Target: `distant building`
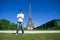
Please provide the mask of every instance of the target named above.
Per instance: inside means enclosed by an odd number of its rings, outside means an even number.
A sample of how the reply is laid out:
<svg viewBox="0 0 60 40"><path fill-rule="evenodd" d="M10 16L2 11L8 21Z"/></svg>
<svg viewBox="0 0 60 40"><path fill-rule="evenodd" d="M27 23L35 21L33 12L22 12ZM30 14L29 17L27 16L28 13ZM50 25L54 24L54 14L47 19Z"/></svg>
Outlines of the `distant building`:
<svg viewBox="0 0 60 40"><path fill-rule="evenodd" d="M32 15L31 10L31 3L29 6L29 17L28 15L29 19L28 17L28 22L26 26L26 29L31 30L35 29L34 28L34 25L32 21L32 18L31 13Z"/></svg>

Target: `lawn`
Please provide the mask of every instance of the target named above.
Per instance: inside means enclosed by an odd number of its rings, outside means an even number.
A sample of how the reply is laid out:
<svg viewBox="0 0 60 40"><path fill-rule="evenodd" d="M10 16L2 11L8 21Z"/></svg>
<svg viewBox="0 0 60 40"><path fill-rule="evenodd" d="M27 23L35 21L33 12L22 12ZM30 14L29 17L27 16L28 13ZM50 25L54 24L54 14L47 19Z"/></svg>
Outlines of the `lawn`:
<svg viewBox="0 0 60 40"><path fill-rule="evenodd" d="M19 35L11 34L0 34L0 40L60 40L60 33L48 33L50 34L46 33L47 34L41 33L43 34L24 34L26 35L18 34Z"/></svg>

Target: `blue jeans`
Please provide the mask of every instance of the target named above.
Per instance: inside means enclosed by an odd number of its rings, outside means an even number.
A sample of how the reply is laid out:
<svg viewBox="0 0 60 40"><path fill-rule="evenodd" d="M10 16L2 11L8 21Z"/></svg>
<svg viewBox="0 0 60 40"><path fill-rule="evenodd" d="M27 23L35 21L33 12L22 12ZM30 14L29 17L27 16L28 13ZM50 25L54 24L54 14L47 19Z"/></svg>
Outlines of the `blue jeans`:
<svg viewBox="0 0 60 40"><path fill-rule="evenodd" d="M18 22L17 25L16 34L18 34L19 28L20 26L22 30L22 34L24 34L24 29L21 22Z"/></svg>

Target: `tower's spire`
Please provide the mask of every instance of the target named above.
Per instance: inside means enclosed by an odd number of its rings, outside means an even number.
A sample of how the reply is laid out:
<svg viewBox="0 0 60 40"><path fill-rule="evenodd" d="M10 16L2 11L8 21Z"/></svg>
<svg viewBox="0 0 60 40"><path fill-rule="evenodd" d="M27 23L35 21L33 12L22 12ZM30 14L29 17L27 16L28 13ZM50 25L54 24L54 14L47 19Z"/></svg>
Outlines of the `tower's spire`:
<svg viewBox="0 0 60 40"><path fill-rule="evenodd" d="M31 9L31 2L29 5L29 18L31 18L31 12L32 14Z"/></svg>

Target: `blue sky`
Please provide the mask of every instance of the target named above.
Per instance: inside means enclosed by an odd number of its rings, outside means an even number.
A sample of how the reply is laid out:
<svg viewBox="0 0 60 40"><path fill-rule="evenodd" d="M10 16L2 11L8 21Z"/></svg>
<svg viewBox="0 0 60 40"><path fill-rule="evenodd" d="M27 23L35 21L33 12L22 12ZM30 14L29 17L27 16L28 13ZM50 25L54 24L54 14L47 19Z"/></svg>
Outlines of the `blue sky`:
<svg viewBox="0 0 60 40"><path fill-rule="evenodd" d="M28 17L29 9L29 3L31 3L32 15L32 20L35 26L38 26L43 24L53 19L60 19L60 0L0 0L0 19L4 19L2 18L7 19L14 23L17 23L17 19L18 21L17 17L16 17L20 10L21 8L23 12L23 13L25 16L24 21L24 25L26 25L28 21Z"/></svg>

